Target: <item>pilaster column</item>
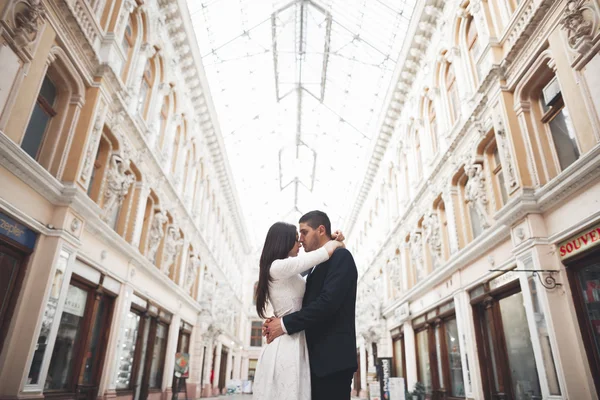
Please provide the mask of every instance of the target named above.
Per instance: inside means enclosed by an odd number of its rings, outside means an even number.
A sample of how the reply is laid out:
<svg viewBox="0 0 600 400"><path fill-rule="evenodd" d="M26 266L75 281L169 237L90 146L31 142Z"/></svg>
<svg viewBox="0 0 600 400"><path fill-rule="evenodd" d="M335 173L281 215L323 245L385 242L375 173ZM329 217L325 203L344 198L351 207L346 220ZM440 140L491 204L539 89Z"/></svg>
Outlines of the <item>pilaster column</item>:
<svg viewBox="0 0 600 400"><path fill-rule="evenodd" d="M206 345L206 350L204 358L204 369L203 378L201 383L202 387L202 397L212 397L212 388L210 380L212 365L213 361L214 343L213 339L207 336Z"/></svg>
<svg viewBox="0 0 600 400"><path fill-rule="evenodd" d="M227 361L225 375L225 384L227 387L227 383L231 378L233 367L232 362L233 354L233 350L234 349L230 348L227 357ZM226 386L223 391L223 394L227 393Z"/></svg>
<svg viewBox="0 0 600 400"><path fill-rule="evenodd" d="M179 335L179 331L181 319L179 315L173 315L168 331L167 344L165 352L165 360L163 378L162 376L163 381L161 387L163 391L167 390L170 394L174 370L175 356L177 347L177 343Z"/></svg>
<svg viewBox="0 0 600 400"><path fill-rule="evenodd" d="M459 239L457 221L456 215L457 207L456 201L458 193L454 187L449 185L445 188L442 194L442 198L444 202L445 206L446 214L448 225L448 235L450 254L456 253L459 249Z"/></svg>
<svg viewBox="0 0 600 400"><path fill-rule="evenodd" d="M360 385L361 389L359 395L360 399L366 399L368 391L367 384L367 363L366 350L364 340L360 346Z"/></svg>
<svg viewBox="0 0 600 400"><path fill-rule="evenodd" d="M406 380L407 390L412 391L417 381L418 381L417 374L416 348L414 331L412 325L412 321L406 321L404 325L405 355L406 365Z"/></svg>
<svg viewBox="0 0 600 400"><path fill-rule="evenodd" d="M184 282L187 272L187 265L189 261L189 249L190 243L187 239L183 241L183 245L181 249L181 253L179 263L177 267L179 272L178 277L175 273L174 278L177 277L177 281L176 282L178 286L183 287Z"/></svg>
<svg viewBox="0 0 600 400"><path fill-rule="evenodd" d="M233 379L241 379L241 373L242 355L241 351L237 352L236 351L235 358L233 364Z"/></svg>
<svg viewBox="0 0 600 400"><path fill-rule="evenodd" d="M216 354L214 366L214 376L212 384L213 394L214 395L219 395L219 380L221 371L220 370L221 358L221 354L223 345L221 341L217 339L218 341L216 350Z"/></svg>

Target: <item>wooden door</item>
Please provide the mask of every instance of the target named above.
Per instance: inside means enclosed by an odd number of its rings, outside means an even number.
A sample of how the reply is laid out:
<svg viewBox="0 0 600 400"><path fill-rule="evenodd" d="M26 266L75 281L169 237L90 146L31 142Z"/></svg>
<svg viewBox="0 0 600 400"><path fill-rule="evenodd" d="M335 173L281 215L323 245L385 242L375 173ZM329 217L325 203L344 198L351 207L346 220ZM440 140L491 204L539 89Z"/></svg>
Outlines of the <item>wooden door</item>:
<svg viewBox="0 0 600 400"><path fill-rule="evenodd" d="M19 294L25 271L26 254L19 252L12 248L0 243L0 351L1 353L2 347Z"/></svg>

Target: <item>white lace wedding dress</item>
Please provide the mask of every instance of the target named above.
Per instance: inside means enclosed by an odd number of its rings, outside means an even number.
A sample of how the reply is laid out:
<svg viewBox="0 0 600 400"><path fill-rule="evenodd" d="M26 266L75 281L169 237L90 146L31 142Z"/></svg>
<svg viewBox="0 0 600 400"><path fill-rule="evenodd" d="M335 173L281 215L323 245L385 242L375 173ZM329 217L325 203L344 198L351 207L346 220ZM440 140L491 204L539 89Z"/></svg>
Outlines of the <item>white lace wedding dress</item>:
<svg viewBox="0 0 600 400"><path fill-rule="evenodd" d="M264 348L257 365L253 388L253 400L311 400L311 387L309 358L304 331L291 335L282 335ZM269 272L273 280L270 285L269 296L275 316L282 317L301 309L305 288L305 281L299 274L329 259L328 254L324 247L320 249L294 257L274 261Z"/></svg>

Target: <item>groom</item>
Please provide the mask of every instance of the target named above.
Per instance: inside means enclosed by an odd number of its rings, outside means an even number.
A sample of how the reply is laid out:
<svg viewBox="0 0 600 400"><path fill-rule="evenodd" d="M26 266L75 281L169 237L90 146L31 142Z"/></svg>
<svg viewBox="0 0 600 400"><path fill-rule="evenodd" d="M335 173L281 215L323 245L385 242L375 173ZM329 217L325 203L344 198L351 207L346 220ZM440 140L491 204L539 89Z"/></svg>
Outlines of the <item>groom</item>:
<svg viewBox="0 0 600 400"><path fill-rule="evenodd" d="M335 251L329 260L314 267L307 276L305 293L301 310L283 317L267 320L263 327L269 343L283 334L292 334L305 330L308 350L310 359L312 400L350 400L352 376L357 369L355 322L355 309L357 285L357 269L351 253L347 249L343 248ZM327 215L320 211L312 211L299 218L300 240L306 252L317 250L331 239L331 225Z"/></svg>

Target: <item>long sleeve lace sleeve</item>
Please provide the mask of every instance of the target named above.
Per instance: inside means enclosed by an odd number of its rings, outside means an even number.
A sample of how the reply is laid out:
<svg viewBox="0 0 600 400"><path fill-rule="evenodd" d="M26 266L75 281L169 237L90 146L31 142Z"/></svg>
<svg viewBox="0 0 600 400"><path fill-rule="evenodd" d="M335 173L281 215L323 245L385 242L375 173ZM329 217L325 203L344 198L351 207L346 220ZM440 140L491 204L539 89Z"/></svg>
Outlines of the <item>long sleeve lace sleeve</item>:
<svg viewBox="0 0 600 400"><path fill-rule="evenodd" d="M329 255L327 251L323 246L317 250L307 253L301 254L296 257L291 257L281 260L276 260L271 264L270 275L274 280L285 279L305 271L329 259Z"/></svg>

